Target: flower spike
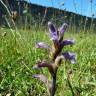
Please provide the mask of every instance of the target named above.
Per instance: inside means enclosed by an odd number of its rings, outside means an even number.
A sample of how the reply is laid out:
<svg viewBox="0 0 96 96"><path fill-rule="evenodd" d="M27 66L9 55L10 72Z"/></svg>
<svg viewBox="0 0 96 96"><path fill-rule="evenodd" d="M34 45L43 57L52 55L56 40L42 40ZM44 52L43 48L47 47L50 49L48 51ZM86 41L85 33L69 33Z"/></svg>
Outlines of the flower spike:
<svg viewBox="0 0 96 96"><path fill-rule="evenodd" d="M50 46L47 44L43 42L40 42L36 44L36 48L40 48L47 49L49 51L50 55L48 56L52 57L50 59L52 60L46 59L52 62L41 61L36 64L38 65L33 66L33 69L36 69L47 68L51 75L52 80L50 82L47 77L42 74L37 74L33 75L33 77L38 79L44 83L47 87L49 94L49 96L54 96L56 91L56 82L57 72L59 67L62 63L62 60L68 60L72 62L70 63L74 63L72 64L76 63L76 59L75 54L70 52L66 52L62 53L62 50L64 46L69 45L73 45L75 41L71 39L67 39L67 40L65 39L63 40L64 33L66 30L68 26L66 23L62 23L64 24L57 30L55 26L50 22L48 22L48 25L50 34L50 38L52 42L52 46ZM69 80L68 82L70 83ZM70 85L69 86L70 88Z"/></svg>

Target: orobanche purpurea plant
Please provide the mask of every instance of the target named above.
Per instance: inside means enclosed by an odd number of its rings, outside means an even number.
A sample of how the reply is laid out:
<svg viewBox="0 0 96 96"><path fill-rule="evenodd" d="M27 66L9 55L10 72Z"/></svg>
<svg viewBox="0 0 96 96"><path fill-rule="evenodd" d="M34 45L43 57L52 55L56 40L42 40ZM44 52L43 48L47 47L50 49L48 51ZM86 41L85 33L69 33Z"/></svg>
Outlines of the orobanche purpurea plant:
<svg viewBox="0 0 96 96"><path fill-rule="evenodd" d="M51 42L52 40L52 45L49 46L49 45L43 42L40 42L36 44L37 49L38 48L42 48L47 49L49 54L51 55L49 55L50 59L49 57L50 60L49 60L38 62L37 65L36 64L33 68L39 69L42 68L48 68L49 71L51 75L52 79L53 80L48 80L48 79L45 75L41 74L34 74L33 77L39 79L41 81L47 86L48 92L50 96L54 96L56 91L56 83L57 71L62 62L63 59L68 61L69 59L71 62L72 63L76 63L75 54L70 52L66 52L62 53L62 50L64 46L68 45L72 45L74 44L74 40L71 39L67 40L63 40L63 37L64 33L66 30L68 26L65 22L58 30L57 30L54 25L55 24L53 24L50 22L48 22L48 24L50 35L51 40L50 38ZM73 92L72 87L71 87L71 91ZM71 86L69 81L67 82L69 82L69 86ZM49 61L51 62L49 63L48 61ZM72 93L73 95L75 94L73 93Z"/></svg>

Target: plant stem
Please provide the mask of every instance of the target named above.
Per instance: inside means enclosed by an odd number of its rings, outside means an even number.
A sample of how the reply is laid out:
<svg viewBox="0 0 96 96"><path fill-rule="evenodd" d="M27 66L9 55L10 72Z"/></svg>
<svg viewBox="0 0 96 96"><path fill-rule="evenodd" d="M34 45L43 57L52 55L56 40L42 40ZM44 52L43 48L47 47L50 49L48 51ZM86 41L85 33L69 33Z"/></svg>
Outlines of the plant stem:
<svg viewBox="0 0 96 96"><path fill-rule="evenodd" d="M75 96L75 94L72 87L71 83L68 77L67 76L67 81L71 91L72 92L72 96Z"/></svg>
<svg viewBox="0 0 96 96"><path fill-rule="evenodd" d="M56 73L52 78L52 89L50 95L50 96L54 96L56 91Z"/></svg>

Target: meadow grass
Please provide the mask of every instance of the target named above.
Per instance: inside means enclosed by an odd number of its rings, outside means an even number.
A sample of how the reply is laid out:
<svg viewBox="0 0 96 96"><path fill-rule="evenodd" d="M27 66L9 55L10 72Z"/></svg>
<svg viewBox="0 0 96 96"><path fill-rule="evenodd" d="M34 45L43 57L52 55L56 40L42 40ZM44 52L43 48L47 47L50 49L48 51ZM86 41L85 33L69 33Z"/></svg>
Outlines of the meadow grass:
<svg viewBox="0 0 96 96"><path fill-rule="evenodd" d="M21 37L20 37L17 35L16 34L14 39L14 37L9 29L5 28L1 28L0 31L0 96L5 96L10 93L11 95L12 96L48 96L47 91L46 93L46 88L39 80L32 78L32 75L35 73L43 73L47 75L49 75L48 70L46 69L41 70L43 71L37 70L33 70L32 68L36 63L38 60L47 59L48 61L48 56L45 50L37 49L35 47L36 42L42 41L47 42L50 44L49 34L48 30L42 29L39 28L39 29L23 30L20 29L19 31L21 35ZM58 87L56 92L56 96L72 96L71 92L66 79L67 76L69 71L71 70L70 77L70 79L74 92L78 94L80 93L81 95L79 96L96 96L96 34L91 32L84 33L83 31L79 33L75 33L71 31L72 32L67 31L65 34L65 38L75 38L76 42L77 43L73 46L68 46L64 47L65 52L66 51L69 50L75 52L77 55L77 64L73 65L64 61L59 69L57 77L57 85Z"/></svg>

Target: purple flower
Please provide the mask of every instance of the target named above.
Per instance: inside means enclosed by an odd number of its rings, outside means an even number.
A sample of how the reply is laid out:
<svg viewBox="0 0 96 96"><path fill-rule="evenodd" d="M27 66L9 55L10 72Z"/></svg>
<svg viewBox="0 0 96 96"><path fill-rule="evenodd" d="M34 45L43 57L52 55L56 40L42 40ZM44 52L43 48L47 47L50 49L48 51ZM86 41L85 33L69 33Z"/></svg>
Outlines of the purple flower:
<svg viewBox="0 0 96 96"><path fill-rule="evenodd" d="M65 23L61 26L59 30L56 30L55 26L50 22L48 22L49 31L51 35L51 40L57 40L62 41L63 39L64 33L66 30L68 25Z"/></svg>
<svg viewBox="0 0 96 96"><path fill-rule="evenodd" d="M56 29L54 25L55 24L53 24L50 22L48 22L49 31L51 36L51 40L58 40L57 30Z"/></svg>
<svg viewBox="0 0 96 96"><path fill-rule="evenodd" d="M62 54L66 60L70 60L72 64L75 64L76 62L75 54L70 52L64 52L66 53L62 53Z"/></svg>
<svg viewBox="0 0 96 96"><path fill-rule="evenodd" d="M54 24L53 24L50 22L48 22L49 30L50 33L58 32L57 31L55 27Z"/></svg>
<svg viewBox="0 0 96 96"><path fill-rule="evenodd" d="M69 25L65 23L60 27L59 32L59 41L62 41L63 39L64 33L66 30L68 26Z"/></svg>
<svg viewBox="0 0 96 96"><path fill-rule="evenodd" d="M75 40L71 39L67 39L69 40L63 40L61 43L62 48L63 46L70 45L74 44Z"/></svg>
<svg viewBox="0 0 96 96"><path fill-rule="evenodd" d="M43 42L40 42L36 44L36 48L39 48L50 49L49 45Z"/></svg>
<svg viewBox="0 0 96 96"><path fill-rule="evenodd" d="M55 60L58 55L60 55L61 52L64 46L69 45L75 44L74 43L75 41L71 39L65 40L63 40L64 33L66 30L68 26L68 24L64 23L63 24L57 31L55 27L51 22L48 22L49 30L51 35L51 39L53 42L54 46L52 48L52 55L51 55L53 60ZM73 62L71 63L75 63L72 61L74 59L70 60Z"/></svg>
<svg viewBox="0 0 96 96"><path fill-rule="evenodd" d="M51 34L51 39L52 41L56 41L57 40L58 42L58 37L56 32L52 33Z"/></svg>
<svg viewBox="0 0 96 96"><path fill-rule="evenodd" d="M59 43L57 31L54 25L50 22L48 22L49 31L51 36L51 40L53 41L55 49L56 48L59 46Z"/></svg>

